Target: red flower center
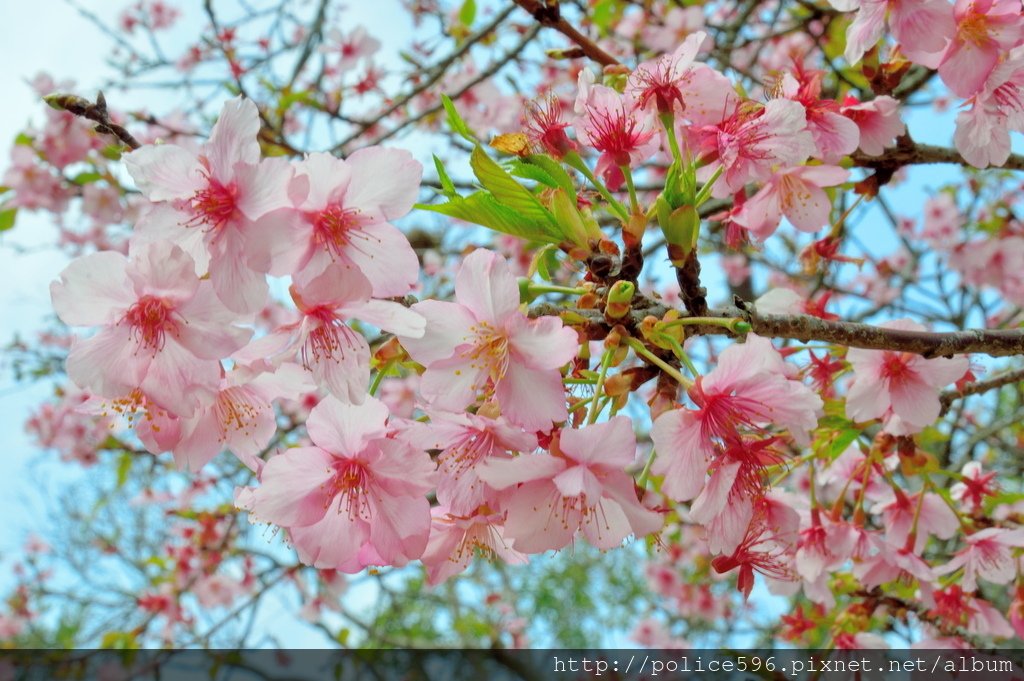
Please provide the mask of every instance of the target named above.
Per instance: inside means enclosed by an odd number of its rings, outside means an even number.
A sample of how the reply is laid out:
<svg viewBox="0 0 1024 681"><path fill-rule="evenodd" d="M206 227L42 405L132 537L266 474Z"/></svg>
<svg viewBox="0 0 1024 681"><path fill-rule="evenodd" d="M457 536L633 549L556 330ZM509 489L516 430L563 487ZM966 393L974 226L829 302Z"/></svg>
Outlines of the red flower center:
<svg viewBox="0 0 1024 681"><path fill-rule="evenodd" d="M168 331L172 334L176 333L177 327L172 317L173 305L167 300L151 295L142 296L134 305L129 308L123 320L129 324L131 337L145 347L155 351L161 350L165 343L165 338Z"/></svg>

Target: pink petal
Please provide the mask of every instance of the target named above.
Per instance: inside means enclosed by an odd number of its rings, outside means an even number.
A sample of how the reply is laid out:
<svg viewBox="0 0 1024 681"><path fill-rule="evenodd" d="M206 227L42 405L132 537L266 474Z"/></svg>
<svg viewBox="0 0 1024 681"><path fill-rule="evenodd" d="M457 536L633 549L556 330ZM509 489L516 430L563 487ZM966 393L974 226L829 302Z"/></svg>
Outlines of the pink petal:
<svg viewBox="0 0 1024 681"><path fill-rule="evenodd" d="M210 279L217 296L227 308L239 314L251 314L259 311L265 306L269 293L269 288L265 275L249 268L241 254L241 238L234 229L227 228L221 237L224 250L213 255L210 265Z"/></svg>
<svg viewBox="0 0 1024 681"><path fill-rule="evenodd" d="M100 330L97 334L87 339L74 338L66 363L67 376L80 388L87 389L103 397L118 398L127 394L139 385L148 367L150 357L130 338L130 328L123 324Z"/></svg>
<svg viewBox="0 0 1024 681"><path fill-rule="evenodd" d="M128 283L126 274L127 260L122 254L111 251L102 251L75 259L61 272L59 281L51 282L50 291L54 309L63 322L71 326L96 326L116 323L127 308L135 302L135 297Z"/></svg>
<svg viewBox="0 0 1024 681"><path fill-rule="evenodd" d="M502 257L495 253L484 249L477 249L465 258L456 277L456 300L473 311L477 319L496 325L515 312L520 304L518 283Z"/></svg>
<svg viewBox="0 0 1024 681"><path fill-rule="evenodd" d="M133 284L135 292L140 296L148 294L180 301L186 301L194 296L199 284L199 279L196 274L194 261L186 252L176 245L166 241L158 241L150 243L133 244L126 270L126 274Z"/></svg>
<svg viewBox="0 0 1024 681"><path fill-rule="evenodd" d="M542 317L538 319L530 320L523 315L513 316L508 326L510 348L516 359L532 369L559 369L575 357L579 349L579 337L573 329L564 326L558 317Z"/></svg>
<svg viewBox="0 0 1024 681"><path fill-rule="evenodd" d="M469 309L457 303L427 300L413 305L411 309L426 319L426 329L422 337L400 337L402 344L414 360L429 367L435 362L452 357L457 348L471 341L475 335L473 328L478 321Z"/></svg>
<svg viewBox="0 0 1024 681"><path fill-rule="evenodd" d="M483 463L477 466L476 471L481 480L497 490L504 490L514 485L551 478L566 469L567 465L566 461L546 454L522 455L511 459L489 458Z"/></svg>
<svg viewBox="0 0 1024 681"><path fill-rule="evenodd" d="M677 501L688 501L696 497L704 487L708 465L709 449L701 433L701 426L690 410L681 409L662 414L655 422L651 430L652 442L658 453L651 470L657 475L665 476L661 488L663 494Z"/></svg>
<svg viewBox="0 0 1024 681"><path fill-rule="evenodd" d="M370 541L385 564L403 564L420 557L426 547L430 530L430 504L425 497L385 497L373 501L373 519L370 525Z"/></svg>
<svg viewBox="0 0 1024 681"><path fill-rule="evenodd" d="M636 441L631 419L623 416L615 416L604 422L577 429L566 428L560 432L560 447L567 456L577 461L598 465L612 469L621 470L633 463L636 457Z"/></svg>
<svg viewBox="0 0 1024 681"><path fill-rule="evenodd" d="M345 509L341 507L341 499L340 495L333 500L321 519L314 523L304 526L290 526L289 532L297 553L302 562L323 570L337 570L358 572L362 566L350 568L351 564L356 560L361 548L369 537L369 525L360 519L353 519Z"/></svg>
<svg viewBox="0 0 1024 681"><path fill-rule="evenodd" d="M201 166L195 154L177 145L146 145L128 154L124 158L126 167L141 192L152 201L168 201L191 198L197 190L205 184Z"/></svg>
<svg viewBox="0 0 1024 681"><path fill-rule="evenodd" d="M363 209L370 207L381 211L387 220L397 219L408 213L417 199L422 175L422 166L407 150L369 147L357 151L345 159L352 170L352 178L345 193L344 206Z"/></svg>
<svg viewBox="0 0 1024 681"><path fill-rule="evenodd" d="M385 404L369 396L361 405L346 404L333 397L327 396L311 411L306 426L310 438L316 445L334 453L351 458L363 451L369 441L386 436L387 432L386 423L389 413Z"/></svg>
<svg viewBox="0 0 1024 681"><path fill-rule="evenodd" d="M534 370L511 362L505 374L498 384L495 393L501 408L502 413L508 420L521 426L528 432L551 430L552 423L564 421L568 415L565 398L565 393L560 372L553 370Z"/></svg>
<svg viewBox="0 0 1024 681"><path fill-rule="evenodd" d="M334 459L330 454L317 447L301 447L287 449L269 459L262 471L260 485L253 492L244 508L260 522L272 523L287 527L312 524L323 518L327 511L326 484L334 474L332 466Z"/></svg>
<svg viewBox="0 0 1024 681"><path fill-rule="evenodd" d="M233 325L239 320L236 314L227 309L213 293L211 284L202 281L197 295L177 310L187 323L179 324L177 340L197 358L219 360L229 356L244 346L251 337L254 330Z"/></svg>
<svg viewBox="0 0 1024 681"><path fill-rule="evenodd" d="M343 309L345 314L394 334L410 338L422 338L426 329L426 321L423 316L399 303L387 301L371 300L366 302L347 306Z"/></svg>
<svg viewBox="0 0 1024 681"><path fill-rule="evenodd" d="M289 187L293 177L294 169L286 158L269 158L253 165L240 165L236 167L235 174L239 189L238 208L249 221L256 220L271 212L292 207L292 202L289 193Z"/></svg>
<svg viewBox="0 0 1024 681"><path fill-rule="evenodd" d="M260 129L259 113L255 104L250 100L239 96L224 103L219 117L203 150L209 163L212 176L221 181L226 181L232 178L236 164L240 162L253 165L259 163L261 152L257 139Z"/></svg>
<svg viewBox="0 0 1024 681"><path fill-rule="evenodd" d="M831 202L825 192L819 186L793 178L793 182L799 184L793 190L785 193L781 202L785 216L793 226L802 231L812 233L829 223L831 208Z"/></svg>

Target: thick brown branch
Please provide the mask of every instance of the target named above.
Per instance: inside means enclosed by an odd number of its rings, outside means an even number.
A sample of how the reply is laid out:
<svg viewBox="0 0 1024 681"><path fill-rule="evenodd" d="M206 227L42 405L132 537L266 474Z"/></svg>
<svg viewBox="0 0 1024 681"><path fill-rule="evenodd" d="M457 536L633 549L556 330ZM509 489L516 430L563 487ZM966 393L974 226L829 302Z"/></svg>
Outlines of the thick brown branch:
<svg viewBox="0 0 1024 681"><path fill-rule="evenodd" d="M683 266L676 268L676 275L680 290L681 299L688 312L694 316L706 316L708 309L706 295L706 288L701 285L700 279L701 269L696 250L691 250Z"/></svg>
<svg viewBox="0 0 1024 681"><path fill-rule="evenodd" d="M65 111L97 123L95 129L98 133L112 135L131 149L137 149L142 145L124 127L112 121L109 116L103 94L99 92L95 103L78 96L67 94L54 93L44 97L44 101L54 109Z"/></svg>
<svg viewBox="0 0 1024 681"><path fill-rule="evenodd" d="M839 321L829 321L806 315L762 315L753 313L748 318L754 332L760 335L804 341L821 341L849 347L908 352L928 358L980 352L992 356L1011 356L1024 354L1024 330L989 330L975 329L953 332L916 331L886 328L859 323Z"/></svg>
<svg viewBox="0 0 1024 681"><path fill-rule="evenodd" d="M940 164L952 164L970 167L969 163L954 149L931 145L911 142L907 144L900 144L895 148L887 150L882 156L870 156L859 151L851 155L855 165L882 171L887 171L889 175L896 170L907 165ZM1017 154L1011 154L1002 168L1013 170L1024 170L1024 156Z"/></svg>
<svg viewBox="0 0 1024 681"><path fill-rule="evenodd" d="M750 323L753 332L761 336L805 342L816 341L846 347L914 353L929 358L971 353L986 354L994 357L1024 355L1024 329L1004 330L973 329L953 332L910 331L842 321L830 321L805 315L758 314L755 310L723 309L710 309L705 316L742 319ZM550 305L541 305L530 311L533 316L566 313L567 321L581 320L578 325L595 338L599 338L610 329L600 310L566 310ZM652 302L644 307L634 307L626 321L627 325L635 330L646 316L663 317L670 308L660 303ZM686 326L688 333L695 335L734 335L729 329L715 325Z"/></svg>
<svg viewBox="0 0 1024 681"><path fill-rule="evenodd" d="M537 22L543 26L552 28L563 34L579 47L585 56L604 66L618 65L619 61L614 57L606 52L561 16L558 1L554 0L515 0L516 4L532 15Z"/></svg>

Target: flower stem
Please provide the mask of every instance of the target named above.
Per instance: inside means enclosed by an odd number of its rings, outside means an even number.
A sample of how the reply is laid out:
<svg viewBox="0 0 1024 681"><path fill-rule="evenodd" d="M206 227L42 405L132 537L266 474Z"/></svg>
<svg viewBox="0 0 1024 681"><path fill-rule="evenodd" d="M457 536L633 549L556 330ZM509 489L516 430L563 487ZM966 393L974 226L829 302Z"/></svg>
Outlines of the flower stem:
<svg viewBox="0 0 1024 681"><path fill-rule="evenodd" d="M385 376L390 370L396 361L392 359L387 361L378 371L371 383L369 390L369 395L374 396L379 388Z"/></svg>
<svg viewBox="0 0 1024 681"><path fill-rule="evenodd" d="M595 423L600 410L598 407L598 396L602 393L604 384L614 353L614 349L606 349L602 356L600 368L594 390L594 399L590 406L587 421L588 425Z"/></svg>
<svg viewBox="0 0 1024 681"><path fill-rule="evenodd" d="M619 167L623 174L629 195L631 212L635 215L640 214L639 204L632 175L629 166L624 165Z"/></svg>
<svg viewBox="0 0 1024 681"><path fill-rule="evenodd" d="M616 214L625 222L629 219L628 213L625 207L613 197L607 188L599 181L585 164L576 152L570 152L565 155L564 159L566 163L583 174L609 204Z"/></svg>
<svg viewBox="0 0 1024 681"><path fill-rule="evenodd" d="M693 382L681 375L678 370L668 364L648 350L641 342L636 339L630 338L626 342L634 352L659 368L673 378L687 389L693 386Z"/></svg>
<svg viewBox="0 0 1024 681"><path fill-rule="evenodd" d="M709 198L712 189L715 183L722 173L725 167L720 165L713 173L706 183L700 189L695 198L694 205L699 207L701 205Z"/></svg>

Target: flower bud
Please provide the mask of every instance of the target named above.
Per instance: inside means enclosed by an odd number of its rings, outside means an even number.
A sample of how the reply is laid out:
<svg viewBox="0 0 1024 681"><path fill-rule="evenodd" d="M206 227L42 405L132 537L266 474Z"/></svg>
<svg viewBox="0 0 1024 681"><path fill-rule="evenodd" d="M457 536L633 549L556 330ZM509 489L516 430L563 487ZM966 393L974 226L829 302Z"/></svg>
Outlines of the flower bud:
<svg viewBox="0 0 1024 681"><path fill-rule="evenodd" d="M666 240L670 259L675 267L683 266L689 253L695 248L700 225L700 218L696 208L692 205L684 205L673 210L669 204L663 197L659 197L656 206L658 221Z"/></svg>
<svg viewBox="0 0 1024 681"><path fill-rule="evenodd" d="M626 281L617 281L608 290L605 312L606 317L613 319L621 319L627 315L631 308L631 302L635 293L635 286L632 282Z"/></svg>

